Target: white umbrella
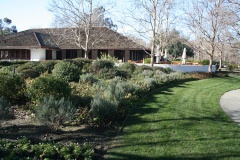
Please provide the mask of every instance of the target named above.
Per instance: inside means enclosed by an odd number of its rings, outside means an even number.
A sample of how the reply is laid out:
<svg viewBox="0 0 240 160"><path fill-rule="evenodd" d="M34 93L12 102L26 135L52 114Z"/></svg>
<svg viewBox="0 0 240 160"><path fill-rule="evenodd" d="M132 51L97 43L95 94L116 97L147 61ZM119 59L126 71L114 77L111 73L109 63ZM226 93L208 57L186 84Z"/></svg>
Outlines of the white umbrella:
<svg viewBox="0 0 240 160"><path fill-rule="evenodd" d="M156 55L155 53L156 59L156 63L159 63L160 61L160 57L159 44L156 49Z"/></svg>
<svg viewBox="0 0 240 160"><path fill-rule="evenodd" d="M167 50L165 48L164 60L165 61L167 61L167 55L168 57L167 53Z"/></svg>
<svg viewBox="0 0 240 160"><path fill-rule="evenodd" d="M182 64L186 64L186 48L184 48L182 56Z"/></svg>

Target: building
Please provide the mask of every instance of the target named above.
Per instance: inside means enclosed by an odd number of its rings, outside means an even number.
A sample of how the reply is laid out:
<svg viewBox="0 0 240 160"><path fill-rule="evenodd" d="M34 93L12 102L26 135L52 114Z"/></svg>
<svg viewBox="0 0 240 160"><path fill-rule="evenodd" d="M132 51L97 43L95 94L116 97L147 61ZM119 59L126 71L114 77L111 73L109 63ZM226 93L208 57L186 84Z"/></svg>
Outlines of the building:
<svg viewBox="0 0 240 160"><path fill-rule="evenodd" d="M47 60L55 60L79 58L85 58L85 53L83 49L86 45L86 36L84 30L78 30L75 28L46 28L44 29L32 29L28 30L5 36L0 36L0 60L28 60L32 61ZM124 62L129 60L136 61L142 60L144 58L148 56L144 51L149 49L118 33L105 27L93 27L90 32L91 32L91 36L89 38L88 51L88 55L87 55L89 59L95 59L102 54L108 54L115 57Z"/></svg>

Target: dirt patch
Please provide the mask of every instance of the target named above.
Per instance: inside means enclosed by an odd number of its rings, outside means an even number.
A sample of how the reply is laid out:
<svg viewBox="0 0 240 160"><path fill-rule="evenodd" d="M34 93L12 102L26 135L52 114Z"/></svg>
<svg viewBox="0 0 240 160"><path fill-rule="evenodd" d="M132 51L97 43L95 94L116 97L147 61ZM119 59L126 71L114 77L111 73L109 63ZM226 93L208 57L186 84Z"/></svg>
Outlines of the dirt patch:
<svg viewBox="0 0 240 160"><path fill-rule="evenodd" d="M0 135L1 139L8 139L15 140L21 137L26 137L32 141L33 143L37 143L49 141L54 142L69 142L69 141L81 144L85 142L91 143L96 149L99 153L103 154L106 152L107 146L113 132L106 128L98 128L94 126L88 125L69 125L61 126L60 129L55 132L50 132L47 128L36 123L33 119L30 112L22 110L23 109L13 108L13 112L14 116L10 119L0 121L1 128L0 129Z"/></svg>

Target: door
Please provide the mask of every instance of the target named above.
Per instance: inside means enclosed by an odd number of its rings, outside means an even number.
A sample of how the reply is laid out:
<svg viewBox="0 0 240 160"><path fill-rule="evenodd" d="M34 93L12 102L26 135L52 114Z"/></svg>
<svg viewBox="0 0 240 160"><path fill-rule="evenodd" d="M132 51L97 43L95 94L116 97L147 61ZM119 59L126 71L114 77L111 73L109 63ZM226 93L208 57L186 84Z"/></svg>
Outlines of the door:
<svg viewBox="0 0 240 160"><path fill-rule="evenodd" d="M46 50L46 60L52 60L52 50Z"/></svg>

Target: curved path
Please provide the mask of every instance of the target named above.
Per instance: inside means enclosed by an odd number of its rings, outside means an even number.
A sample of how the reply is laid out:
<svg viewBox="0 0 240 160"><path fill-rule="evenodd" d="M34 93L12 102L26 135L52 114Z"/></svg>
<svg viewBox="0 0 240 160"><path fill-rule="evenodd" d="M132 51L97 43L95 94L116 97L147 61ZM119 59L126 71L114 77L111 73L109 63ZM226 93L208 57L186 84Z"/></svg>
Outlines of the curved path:
<svg viewBox="0 0 240 160"><path fill-rule="evenodd" d="M240 124L240 89L236 90L234 90L227 92L221 96L220 103L220 104L222 108L232 120L234 120L239 126Z"/></svg>

